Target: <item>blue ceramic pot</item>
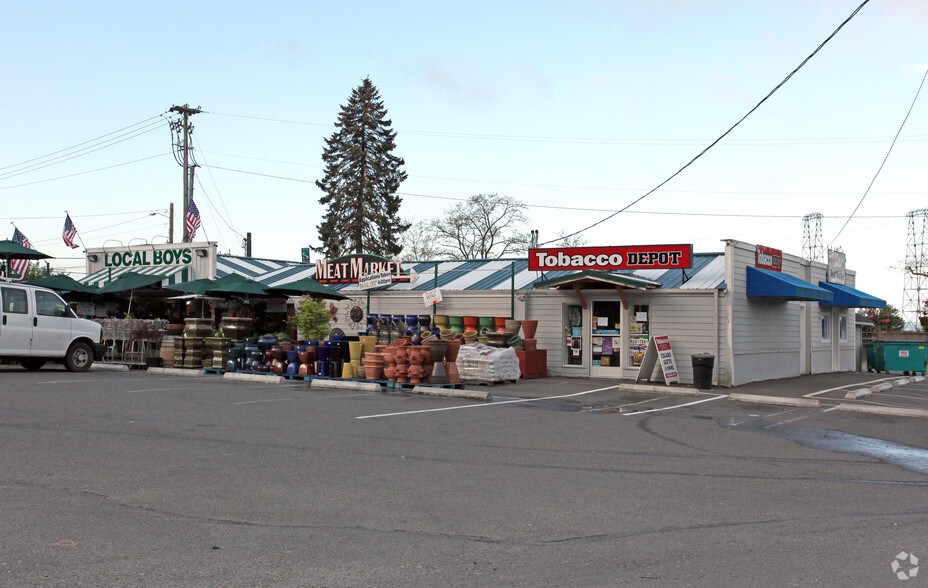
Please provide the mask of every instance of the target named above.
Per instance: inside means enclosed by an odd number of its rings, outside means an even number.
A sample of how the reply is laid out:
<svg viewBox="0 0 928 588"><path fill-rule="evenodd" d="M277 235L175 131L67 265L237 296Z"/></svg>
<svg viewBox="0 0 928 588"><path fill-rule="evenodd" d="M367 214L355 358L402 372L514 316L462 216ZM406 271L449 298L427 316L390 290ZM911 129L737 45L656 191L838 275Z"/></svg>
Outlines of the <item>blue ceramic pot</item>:
<svg viewBox="0 0 928 588"><path fill-rule="evenodd" d="M298 363L291 363L287 366L286 373L289 375L294 375L298 373L299 365Z"/></svg>
<svg viewBox="0 0 928 588"><path fill-rule="evenodd" d="M286 354L287 361L291 364L297 364L299 361L298 353L300 352L293 350L295 351L287 351Z"/></svg>
<svg viewBox="0 0 928 588"><path fill-rule="evenodd" d="M328 361L322 360L318 360L316 367L316 374L319 376L328 376Z"/></svg>

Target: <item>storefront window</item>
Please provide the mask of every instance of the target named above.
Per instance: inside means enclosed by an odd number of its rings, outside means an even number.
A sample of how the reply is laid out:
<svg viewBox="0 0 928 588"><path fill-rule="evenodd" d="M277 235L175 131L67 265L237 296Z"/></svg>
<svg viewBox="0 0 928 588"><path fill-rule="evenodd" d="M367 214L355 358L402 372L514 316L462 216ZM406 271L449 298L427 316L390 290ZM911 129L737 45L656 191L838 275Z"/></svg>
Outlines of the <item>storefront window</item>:
<svg viewBox="0 0 928 588"><path fill-rule="evenodd" d="M841 316L839 322L839 336L840 340L845 341L847 340L847 334L846 330L847 324L847 317Z"/></svg>
<svg viewBox="0 0 928 588"><path fill-rule="evenodd" d="M615 367L621 367L621 303L617 301L594 301L592 305L592 343L591 356L592 366Z"/></svg>
<svg viewBox="0 0 928 588"><path fill-rule="evenodd" d="M630 316L629 333L629 358L632 366L640 366L645 352L647 348L649 337L649 322L650 318L648 305L634 305Z"/></svg>
<svg viewBox="0 0 928 588"><path fill-rule="evenodd" d="M583 365L583 314L581 305L564 305L564 314L563 318L564 332L564 337L566 365Z"/></svg>
<svg viewBox="0 0 928 588"><path fill-rule="evenodd" d="M828 316L824 314L821 318L821 337L823 341L827 341L830 337L829 332Z"/></svg>

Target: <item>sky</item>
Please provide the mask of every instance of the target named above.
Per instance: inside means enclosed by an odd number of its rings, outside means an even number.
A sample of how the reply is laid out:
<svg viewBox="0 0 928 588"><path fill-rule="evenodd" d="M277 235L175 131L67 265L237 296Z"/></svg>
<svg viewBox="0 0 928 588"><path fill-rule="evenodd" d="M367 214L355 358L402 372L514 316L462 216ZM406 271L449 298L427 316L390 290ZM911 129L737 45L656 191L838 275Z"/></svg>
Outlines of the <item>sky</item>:
<svg viewBox="0 0 928 588"><path fill-rule="evenodd" d="M314 182L322 176L322 152L343 104L366 76L377 87L397 134L395 154L405 159L401 216L408 221L435 218L475 193L503 193L526 204L529 223L544 243L586 227L633 202L679 170L751 110L847 18L863 0L623 0L419 2L321 1L306 2L7 2L0 25L0 70L4 74L0 152L0 238L10 238L14 222L36 248L55 257L51 266L78 277L84 273L82 249L68 249L60 237L67 210L86 248L167 242L169 204L175 205L175 241L181 237L183 171L172 155L171 106L188 104L204 111L192 117L197 174L194 196L203 218L198 238L218 242L220 252L242 255L244 234L252 233L254 257L299 261L301 248L319 244L316 228L325 212ZM696 252L722 252L725 239L743 240L802 255L804 214L821 213L824 245L842 248L860 289L902 307L909 212L928 207L928 87L915 99L927 65L928 4L922 0L871 0L823 49L723 140L660 189L582 236L588 245L692 243Z"/></svg>

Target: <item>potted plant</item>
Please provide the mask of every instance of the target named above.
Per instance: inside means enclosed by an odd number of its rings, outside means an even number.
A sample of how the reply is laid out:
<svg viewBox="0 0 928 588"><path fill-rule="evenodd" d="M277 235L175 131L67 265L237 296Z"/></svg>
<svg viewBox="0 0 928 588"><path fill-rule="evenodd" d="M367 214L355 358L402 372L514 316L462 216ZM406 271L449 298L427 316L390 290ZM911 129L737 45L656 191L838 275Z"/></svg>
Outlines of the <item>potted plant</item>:
<svg viewBox="0 0 928 588"><path fill-rule="evenodd" d="M293 318L293 322L299 331L299 335L308 340L321 340L325 338L329 331L329 326L332 319L328 311L325 301L321 300L316 300L309 296L303 296L296 314Z"/></svg>

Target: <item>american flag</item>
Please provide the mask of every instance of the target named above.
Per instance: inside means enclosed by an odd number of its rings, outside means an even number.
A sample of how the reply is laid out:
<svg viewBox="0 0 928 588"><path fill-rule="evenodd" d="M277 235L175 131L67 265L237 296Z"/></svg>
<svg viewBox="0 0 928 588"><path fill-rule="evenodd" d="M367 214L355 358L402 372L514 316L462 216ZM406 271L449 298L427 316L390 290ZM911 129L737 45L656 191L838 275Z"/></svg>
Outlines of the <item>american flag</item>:
<svg viewBox="0 0 928 588"><path fill-rule="evenodd" d="M76 229L71 220L69 214L66 213L66 218L62 235L65 244L73 249L79 247L79 245L75 244L74 240L77 234Z"/></svg>
<svg viewBox="0 0 928 588"><path fill-rule="evenodd" d="M192 197L189 200L189 205L186 214L185 219L188 236L191 241L194 239L197 229L201 227L200 215Z"/></svg>
<svg viewBox="0 0 928 588"><path fill-rule="evenodd" d="M30 260L26 259L19 259L15 258L11 260L10 265L11 269L18 274L24 276L30 265ZM14 226L14 233L12 239L14 242L30 249L34 248L24 234L19 231L19 229Z"/></svg>

